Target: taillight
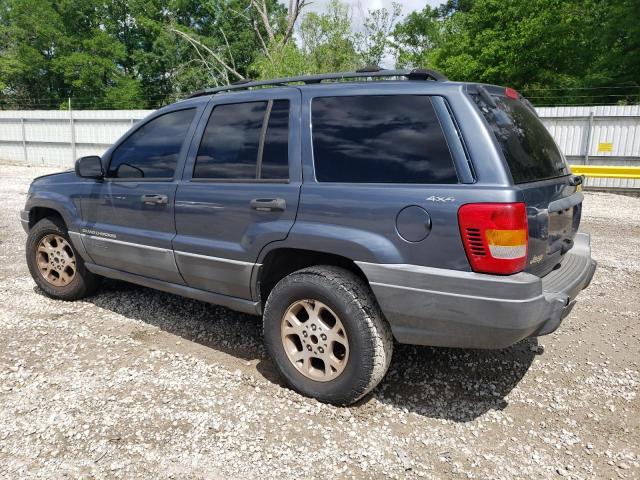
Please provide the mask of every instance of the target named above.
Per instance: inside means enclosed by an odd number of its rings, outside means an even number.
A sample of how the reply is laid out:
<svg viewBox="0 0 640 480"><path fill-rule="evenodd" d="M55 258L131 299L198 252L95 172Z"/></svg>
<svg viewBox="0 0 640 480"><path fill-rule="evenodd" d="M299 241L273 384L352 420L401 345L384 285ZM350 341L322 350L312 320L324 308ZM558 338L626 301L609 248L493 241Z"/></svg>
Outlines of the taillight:
<svg viewBox="0 0 640 480"><path fill-rule="evenodd" d="M500 274L512 274L523 270L526 266L528 243L528 228L525 203L478 203L463 205L458 212L459 225L465 250L472 268L476 272Z"/></svg>

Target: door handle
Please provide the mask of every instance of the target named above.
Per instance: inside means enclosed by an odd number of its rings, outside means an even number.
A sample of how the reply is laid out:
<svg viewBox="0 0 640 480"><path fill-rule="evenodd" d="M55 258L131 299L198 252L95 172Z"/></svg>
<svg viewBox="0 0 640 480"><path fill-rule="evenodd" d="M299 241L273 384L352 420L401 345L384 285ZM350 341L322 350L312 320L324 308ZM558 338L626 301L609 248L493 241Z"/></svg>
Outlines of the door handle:
<svg viewBox="0 0 640 480"><path fill-rule="evenodd" d="M168 203L168 195L150 194L146 194L141 197L142 204L151 205L164 205Z"/></svg>
<svg viewBox="0 0 640 480"><path fill-rule="evenodd" d="M254 199L250 201L250 205L252 209L259 211L263 211L267 212L274 211L284 211L286 208L286 203L285 199L276 198L274 199Z"/></svg>

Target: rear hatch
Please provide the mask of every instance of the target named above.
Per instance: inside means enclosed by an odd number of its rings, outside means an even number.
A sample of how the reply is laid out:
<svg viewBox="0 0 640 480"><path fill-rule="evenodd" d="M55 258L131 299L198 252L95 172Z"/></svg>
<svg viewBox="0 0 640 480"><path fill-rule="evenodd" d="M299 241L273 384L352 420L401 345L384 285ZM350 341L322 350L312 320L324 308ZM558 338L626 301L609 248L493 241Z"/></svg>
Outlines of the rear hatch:
<svg viewBox="0 0 640 480"><path fill-rule="evenodd" d="M515 184L522 191L527 209L529 235L528 256L525 271L543 277L560 264L564 255L572 246L580 222L582 203L581 178L571 175L564 157L550 134L541 122L530 103L511 88L473 85L468 92L488 123L509 168Z"/></svg>

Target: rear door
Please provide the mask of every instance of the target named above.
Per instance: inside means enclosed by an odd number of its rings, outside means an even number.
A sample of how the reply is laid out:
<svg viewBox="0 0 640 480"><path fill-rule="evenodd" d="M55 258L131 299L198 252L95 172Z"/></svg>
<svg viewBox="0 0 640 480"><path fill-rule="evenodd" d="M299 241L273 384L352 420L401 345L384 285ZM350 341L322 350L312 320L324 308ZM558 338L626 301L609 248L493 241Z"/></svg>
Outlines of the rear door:
<svg viewBox="0 0 640 480"><path fill-rule="evenodd" d="M472 98L481 111L495 137L515 184L522 192L526 203L529 228L528 272L541 276L545 275L561 262L563 256L571 247L580 222L583 195L579 183L570 172L563 156L550 134L536 115L532 107L513 90L488 86L478 88L477 92L472 94Z"/></svg>
<svg viewBox="0 0 640 480"><path fill-rule="evenodd" d="M301 181L300 151L299 147L300 93L296 88L266 90L262 92L235 93L215 98L205 114L190 150L185 172L176 194L175 213L177 234L173 242L177 265L187 284L192 287L235 297L251 299L251 273L261 249L270 242L284 239L293 225L298 205Z"/></svg>

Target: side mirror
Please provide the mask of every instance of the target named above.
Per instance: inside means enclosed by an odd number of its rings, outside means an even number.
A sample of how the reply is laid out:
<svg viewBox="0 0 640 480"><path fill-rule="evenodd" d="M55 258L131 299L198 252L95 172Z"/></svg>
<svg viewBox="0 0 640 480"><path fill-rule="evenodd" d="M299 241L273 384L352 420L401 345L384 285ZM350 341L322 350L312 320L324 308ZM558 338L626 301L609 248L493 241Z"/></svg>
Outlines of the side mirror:
<svg viewBox="0 0 640 480"><path fill-rule="evenodd" d="M77 176L85 178L102 179L104 175L101 162L101 158L98 156L87 156L77 159L75 165L75 172Z"/></svg>

